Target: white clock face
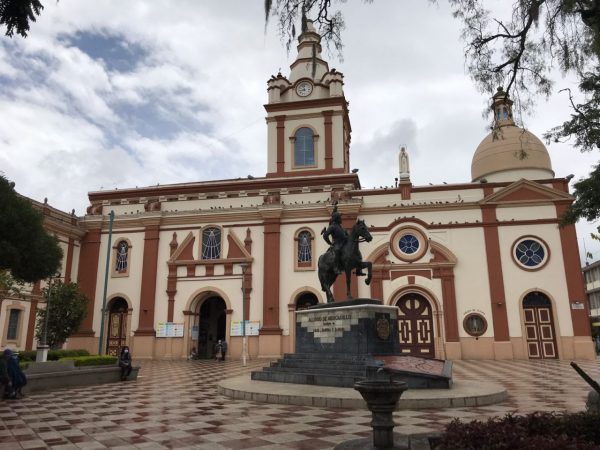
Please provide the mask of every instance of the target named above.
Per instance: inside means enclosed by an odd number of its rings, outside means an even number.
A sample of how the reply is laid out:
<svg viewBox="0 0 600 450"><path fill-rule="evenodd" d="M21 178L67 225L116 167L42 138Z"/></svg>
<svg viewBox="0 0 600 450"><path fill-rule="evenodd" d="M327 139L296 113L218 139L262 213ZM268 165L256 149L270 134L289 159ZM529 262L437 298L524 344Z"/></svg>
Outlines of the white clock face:
<svg viewBox="0 0 600 450"><path fill-rule="evenodd" d="M296 90L297 94L302 97L305 97L311 94L313 87L311 83L306 81L303 81L297 85Z"/></svg>

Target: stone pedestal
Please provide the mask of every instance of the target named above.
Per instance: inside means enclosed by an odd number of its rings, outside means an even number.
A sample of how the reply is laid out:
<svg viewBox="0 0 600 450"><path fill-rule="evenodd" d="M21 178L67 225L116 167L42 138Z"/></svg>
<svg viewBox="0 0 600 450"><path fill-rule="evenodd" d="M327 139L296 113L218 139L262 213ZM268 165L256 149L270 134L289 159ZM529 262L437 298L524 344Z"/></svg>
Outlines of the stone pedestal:
<svg viewBox="0 0 600 450"><path fill-rule="evenodd" d="M349 355L391 355L400 353L398 333L397 311L396 307L382 305L379 301L368 299L359 299L323 305L296 312L296 353L344 354Z"/></svg>
<svg viewBox="0 0 600 450"><path fill-rule="evenodd" d="M357 381L364 379L368 373L374 373L382 367L402 377L411 389L432 388L449 388L451 384L451 363L447 361L401 356L396 307L382 305L380 301L369 299L357 299L314 306L306 310L296 311L296 341L295 353L286 355L261 371L252 372L252 380L312 385L346 387L353 387Z"/></svg>
<svg viewBox="0 0 600 450"><path fill-rule="evenodd" d="M366 377L366 368L377 364L374 355L391 355L400 353L397 323L397 308L383 305L378 301L370 299L358 299L315 306L296 313L296 344L295 353L286 355L261 371L252 373L253 380L342 387L353 387L355 382Z"/></svg>

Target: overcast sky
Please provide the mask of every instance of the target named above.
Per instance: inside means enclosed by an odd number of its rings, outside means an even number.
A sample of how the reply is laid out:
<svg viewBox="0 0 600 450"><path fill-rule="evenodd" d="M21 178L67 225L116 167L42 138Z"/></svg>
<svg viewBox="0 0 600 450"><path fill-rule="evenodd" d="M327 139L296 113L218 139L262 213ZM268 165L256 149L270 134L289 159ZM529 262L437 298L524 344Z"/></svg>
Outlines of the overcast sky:
<svg viewBox="0 0 600 450"><path fill-rule="evenodd" d="M285 76L295 55L295 48L287 55L273 20L265 34L263 0L177 1L45 0L45 8L26 39L0 37L0 171L16 183L18 192L41 201L46 197L52 206L83 215L88 204L87 191L263 175L266 171L266 81L280 69ZM487 133L488 121L481 114L489 99L476 90L465 71L459 23L453 19L443 0L437 6L423 0L376 0L370 5L355 0L343 5L346 23L343 58L323 52L331 66L344 73L352 126L351 165L358 169L363 188L393 184L397 171L398 147L406 145L411 159L411 177L414 184L469 182L472 155ZM548 145L557 177L574 174L576 179L587 174L600 155L580 153L566 145ZM566 95L556 95L524 118L527 128L537 135L568 118L569 110ZM580 241L600 259L600 245L588 238L592 225L578 225ZM557 77L555 90L575 86L571 80Z"/></svg>

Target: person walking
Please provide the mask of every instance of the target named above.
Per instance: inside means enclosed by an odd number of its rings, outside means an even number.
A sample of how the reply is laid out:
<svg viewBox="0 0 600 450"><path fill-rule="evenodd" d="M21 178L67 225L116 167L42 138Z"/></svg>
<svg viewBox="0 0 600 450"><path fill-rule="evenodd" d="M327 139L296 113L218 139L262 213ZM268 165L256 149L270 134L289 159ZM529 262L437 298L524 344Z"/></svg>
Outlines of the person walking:
<svg viewBox="0 0 600 450"><path fill-rule="evenodd" d="M132 358L128 346L124 346L121 351L119 358L118 364L121 369L121 381L125 381L130 374L132 370Z"/></svg>
<svg viewBox="0 0 600 450"><path fill-rule="evenodd" d="M217 343L216 345L215 343L215 359L218 361L222 359L223 350L222 347L222 341L219 339Z"/></svg>
<svg viewBox="0 0 600 450"><path fill-rule="evenodd" d="M228 345L226 341L224 339L220 341L221 345L221 361L225 361L225 357L228 349Z"/></svg>
<svg viewBox="0 0 600 450"><path fill-rule="evenodd" d="M6 363L8 375L12 384L13 394L13 398L23 398L22 389L27 383L27 379L20 367L19 362L18 356L13 351L9 349L5 349L4 352Z"/></svg>

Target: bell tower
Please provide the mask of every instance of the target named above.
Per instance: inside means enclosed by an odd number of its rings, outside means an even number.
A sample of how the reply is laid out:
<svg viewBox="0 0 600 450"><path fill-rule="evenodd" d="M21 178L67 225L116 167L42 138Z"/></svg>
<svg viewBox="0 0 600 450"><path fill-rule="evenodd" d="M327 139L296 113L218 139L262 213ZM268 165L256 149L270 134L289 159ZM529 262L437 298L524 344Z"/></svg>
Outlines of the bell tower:
<svg viewBox="0 0 600 450"><path fill-rule="evenodd" d="M334 69L330 70L327 62L321 58L321 37L316 31L312 22L308 19L305 31L299 36L298 55L291 65L289 79L280 73L268 79L268 103L264 106L267 112L268 142L268 162L267 177L287 177L349 173L349 152L351 128L348 112L348 104L343 93L343 74Z"/></svg>

